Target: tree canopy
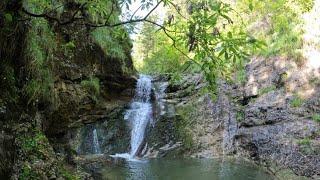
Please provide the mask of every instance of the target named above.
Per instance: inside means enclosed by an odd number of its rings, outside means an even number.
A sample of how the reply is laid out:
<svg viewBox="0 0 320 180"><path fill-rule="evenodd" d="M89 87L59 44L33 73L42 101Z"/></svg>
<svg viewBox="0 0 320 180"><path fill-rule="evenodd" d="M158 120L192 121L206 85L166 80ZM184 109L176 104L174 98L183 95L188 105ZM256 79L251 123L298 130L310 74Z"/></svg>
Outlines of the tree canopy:
<svg viewBox="0 0 320 180"><path fill-rule="evenodd" d="M301 60L302 36L303 31L301 27L302 23L301 16L312 8L313 0L303 1L284 0L278 1L241 0L236 2L227 0L140 0L138 9L131 11L126 11L134 1L130 0L113 0L109 1L97 0L80 0L70 1L58 0L52 1L46 0L41 2L33 0L31 1L17 1L22 3L20 11L28 17L37 18L43 18L52 23L62 26L73 24L86 26L93 31L115 34L121 38L129 35L124 31L132 32L137 23L142 23L140 34L135 43L135 57L140 63L136 63L139 70L148 73L169 73L174 74L193 71L202 72L208 82L210 89L214 91L217 77L222 77L230 79L233 74L241 71L247 58L253 55L272 56L277 55L286 56L295 60ZM154 12L159 6L164 6L167 12L164 22L160 22ZM142 17L138 15L139 10L148 12ZM10 14L6 14L5 18L10 20ZM105 27L109 30L95 30ZM69 11L66 17L65 11Z"/></svg>

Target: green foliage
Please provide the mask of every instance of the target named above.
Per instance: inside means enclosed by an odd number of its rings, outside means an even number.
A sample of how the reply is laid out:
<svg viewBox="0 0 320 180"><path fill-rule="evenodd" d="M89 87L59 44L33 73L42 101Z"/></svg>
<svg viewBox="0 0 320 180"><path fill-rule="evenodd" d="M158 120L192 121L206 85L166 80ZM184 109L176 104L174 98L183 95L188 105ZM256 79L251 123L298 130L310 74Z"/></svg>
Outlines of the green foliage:
<svg viewBox="0 0 320 180"><path fill-rule="evenodd" d="M311 139L309 138L305 138L298 141L299 146L300 145L310 145L311 143Z"/></svg>
<svg viewBox="0 0 320 180"><path fill-rule="evenodd" d="M24 7L29 10L33 13L37 14L41 14L45 12L46 10L51 9L53 4L51 3L55 1L47 0L40 0L42 1L34 0L23 0L22 2Z"/></svg>
<svg viewBox="0 0 320 180"><path fill-rule="evenodd" d="M304 101L299 95L295 94L293 97L293 98L290 102L291 107L297 108L295 107L301 107L304 102Z"/></svg>
<svg viewBox="0 0 320 180"><path fill-rule="evenodd" d="M179 85L182 79L182 78L180 73L172 73L170 77L170 79L169 83L174 86L175 85Z"/></svg>
<svg viewBox="0 0 320 180"><path fill-rule="evenodd" d="M244 85L246 82L247 81L246 76L246 72L244 68L240 68L240 70L236 71L236 81Z"/></svg>
<svg viewBox="0 0 320 180"><path fill-rule="evenodd" d="M314 114L312 117L313 120L320 123L320 114Z"/></svg>
<svg viewBox="0 0 320 180"><path fill-rule="evenodd" d="M316 86L320 86L320 78L316 77L312 77L314 78L309 79L309 83L312 85Z"/></svg>
<svg viewBox="0 0 320 180"><path fill-rule="evenodd" d="M109 29L103 28L98 28L92 32L92 34L97 43L102 47L108 56L115 58L121 59L125 59L126 57L126 52L127 52L124 45L129 41L128 37L129 37L127 33L122 29L121 28L117 29L113 29L111 32Z"/></svg>
<svg viewBox="0 0 320 180"><path fill-rule="evenodd" d="M202 72L208 82L209 88L211 93L215 93L216 89L216 79L219 77L230 78L235 69L239 69L243 67L245 58L251 50L262 44L252 37L249 37L243 29L234 26L231 17L232 8L228 5L219 1L200 0L196 0L191 2L182 2L186 4L190 4L193 8L192 12L187 12L187 8L178 13L175 9L169 12L175 15L175 19L174 23L165 23L166 31L158 32L158 27L148 24L143 25L142 32L143 36L138 41L141 56L135 59L143 59L142 63L139 67L146 73L165 73L198 72ZM184 17L180 15L182 13Z"/></svg>
<svg viewBox="0 0 320 180"><path fill-rule="evenodd" d="M296 0L295 3L297 3L297 4L302 12L306 12L311 10L314 5L314 0Z"/></svg>
<svg viewBox="0 0 320 180"><path fill-rule="evenodd" d="M261 96L262 95L270 92L276 90L276 86L274 85L269 86L261 89L260 88L258 94Z"/></svg>
<svg viewBox="0 0 320 180"><path fill-rule="evenodd" d="M91 1L85 0L75 0L75 2L82 4L86 3L86 8L91 22L97 24L104 24L106 20L107 21L111 24L111 23L118 22L119 20L119 18L118 18L120 14L117 5L117 1L115 0L107 0L109 1L101 0L89 0ZM113 8L112 6L113 4Z"/></svg>
<svg viewBox="0 0 320 180"><path fill-rule="evenodd" d="M135 67L141 72L148 74L158 74L169 73L169 74L181 72L182 66L186 61L186 57L182 56L183 55L172 46L172 41L166 36L164 32L158 31L158 27L157 27L152 24L147 23L143 23L141 31L135 42L136 44L134 51L134 59ZM157 17L153 15L150 19L156 21Z"/></svg>
<svg viewBox="0 0 320 180"><path fill-rule="evenodd" d="M14 70L11 66L6 64L2 64L0 67L0 88L3 90L0 95L0 99L2 98L6 100L6 102L16 103L18 99L18 93L19 91L17 87L16 86L16 77L14 71Z"/></svg>
<svg viewBox="0 0 320 180"><path fill-rule="evenodd" d="M300 0L296 1L290 0L266 1L254 0L241 0L237 2L236 7L242 10L248 14L243 14L243 15L249 31L257 37L266 41L267 47L264 51L257 52L258 54L263 55L267 57L272 56L284 56L293 59L300 63L303 59L301 52L302 46L303 45L302 38L303 31L302 28L303 22L301 17L303 13L311 9L313 5L313 0L305 0L307 1Z"/></svg>
<svg viewBox="0 0 320 180"><path fill-rule="evenodd" d="M190 150L192 149L194 144L193 140L193 136L191 131L190 128L192 128L192 124L194 123L192 119L193 113L192 115L194 106L190 105L186 106L177 110L177 112L179 115L177 120L173 122L178 136L182 141L183 142L183 146L188 150Z"/></svg>
<svg viewBox="0 0 320 180"><path fill-rule="evenodd" d="M92 31L91 34L96 42L99 44L104 51L109 57L124 60L128 57L128 53L130 53L132 45L127 31L124 27L120 27L106 28L97 28ZM113 0L109 1L99 0L88 1L84 0L77 0L80 4L86 3L87 10L90 17L89 18L92 23L97 24L105 24L106 20L110 24L120 22L119 18L120 12L117 6L117 1Z"/></svg>
<svg viewBox="0 0 320 180"><path fill-rule="evenodd" d="M48 69L39 69L39 71L42 76L43 77L35 77L35 78L30 80L24 88L24 90L29 98L28 104L29 103L33 101L39 101L39 99L43 101L44 100L50 100L52 94L53 82L52 76Z"/></svg>
<svg viewBox="0 0 320 180"><path fill-rule="evenodd" d="M13 18L11 14L9 13L7 13L3 16L5 17L5 21L9 23L13 21Z"/></svg>
<svg viewBox="0 0 320 180"><path fill-rule="evenodd" d="M237 111L236 115L236 119L238 122L242 122L245 118L245 114L243 110L239 110L241 111Z"/></svg>
<svg viewBox="0 0 320 180"><path fill-rule="evenodd" d="M94 77L91 77L87 80L85 80L81 81L81 85L89 94L93 100L97 102L97 98L100 94L100 83L98 78Z"/></svg>
<svg viewBox="0 0 320 180"><path fill-rule="evenodd" d="M187 34L178 33L178 39L181 44L186 44L189 50L194 54L192 58L193 62L199 65L209 84L210 89L216 91L216 79L219 77L224 77L230 80L232 72L235 68L243 66L245 57L247 57L252 48L256 48L259 43L256 39L247 35L243 28L239 28L233 25L233 20L230 18L233 10L230 5L217 1L195 1L190 5L194 5L194 10L188 14L190 19L185 22L179 23L174 27L175 30L182 29L188 29Z"/></svg>
<svg viewBox="0 0 320 180"><path fill-rule="evenodd" d="M34 136L25 136L19 137L19 141L21 142L21 147L24 151L34 153L32 152L36 153L40 152L40 151L45 149L45 143L48 143L48 141L44 134L43 133L39 131L35 131L34 134Z"/></svg>
<svg viewBox="0 0 320 180"><path fill-rule="evenodd" d="M62 45L61 47L63 50L64 51L64 55L67 57L72 58L74 54L74 50L76 49L76 46L74 41L71 41L67 43Z"/></svg>
<svg viewBox="0 0 320 180"><path fill-rule="evenodd" d="M53 58L53 54L56 47L56 45L53 32L51 30L46 20L42 19L31 19L32 26L27 35L27 47L25 51L25 55L29 62L28 66L29 76L29 80L23 89L29 99L28 103L39 100L46 101L44 100L51 101L52 96L53 78L49 66L50 62Z"/></svg>
<svg viewBox="0 0 320 180"><path fill-rule="evenodd" d="M67 180L79 180L82 179L75 174L65 168L63 164L62 163L59 167L59 172L63 178L65 178Z"/></svg>
<svg viewBox="0 0 320 180"><path fill-rule="evenodd" d="M27 164L24 164L21 170L21 173L18 179L21 180L39 179L40 178L36 173L32 171L31 167Z"/></svg>
<svg viewBox="0 0 320 180"><path fill-rule="evenodd" d="M181 54L169 46L164 46L163 48L159 49L159 51L153 53L151 57L144 59L144 69L141 70L141 72L150 74L167 73L174 73L180 71L180 66L181 68L182 64L180 61L179 63L180 59L183 63L182 57L181 59Z"/></svg>

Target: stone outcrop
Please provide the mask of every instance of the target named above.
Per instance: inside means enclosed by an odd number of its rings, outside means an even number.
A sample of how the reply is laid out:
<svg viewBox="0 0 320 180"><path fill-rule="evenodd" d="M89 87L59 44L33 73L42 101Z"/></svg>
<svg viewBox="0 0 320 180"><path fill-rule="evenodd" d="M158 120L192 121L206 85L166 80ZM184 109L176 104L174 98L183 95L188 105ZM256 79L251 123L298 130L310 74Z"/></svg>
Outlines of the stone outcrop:
<svg viewBox="0 0 320 180"><path fill-rule="evenodd" d="M112 29L104 30L92 28L74 23L70 23L63 25L43 17L31 17L21 11L23 5L27 9L34 6L32 2L12 1L0 1L0 40L2 44L0 51L1 60L0 71L0 154L2 161L0 165L0 178L5 177L32 179L45 179L71 176L69 170L76 172L70 165L74 165L74 160L79 144L77 138L86 134L83 126L97 124L101 125L100 131L108 132L109 136L104 140L114 144L118 143L121 135L124 145L127 138L123 129L122 113L133 95L133 91L136 81L136 72L133 66L131 55L132 44L125 29L117 28L125 36L117 37L112 34ZM61 15L62 20L73 14L75 2L68 1ZM117 46L117 53L109 54L113 45ZM112 42L106 42L98 38L107 36ZM112 148L105 151L116 152ZM88 175L84 175L81 179L85 179ZM53 17L56 12L51 12ZM110 45L105 43L115 43ZM114 132L109 131L112 128Z"/></svg>
<svg viewBox="0 0 320 180"><path fill-rule="evenodd" d="M228 155L245 157L265 167L281 179L310 178L319 178L320 166L320 148L319 144L320 132L320 125L315 118L320 112L320 90L319 77L312 73L319 70L308 71L305 67L299 67L292 61L282 58L266 59L255 57L246 66L246 83L229 83L222 81L218 81L218 93L213 101L202 87L206 84L200 75L185 75L178 84L170 83L165 99L168 104L172 104L175 111L174 126L174 134L177 138L177 142L181 141L185 150L182 154L197 157L218 157ZM171 122L170 118L162 121L167 123ZM170 130L166 126L164 130Z"/></svg>
<svg viewBox="0 0 320 180"><path fill-rule="evenodd" d="M289 169L298 176L319 177L320 157L319 135L320 129L319 122L312 118L319 113L320 84L315 80L320 78L301 67L297 67L294 62L286 59L280 58L265 60L258 58L253 58L247 66L247 75L248 81L243 87L243 96L239 96L245 99L251 99L246 103L242 105L243 117L239 119L239 128L235 139L238 154L243 154L267 166L276 174L281 177L283 169ZM254 94L247 93L256 88L259 92ZM268 63L263 62L268 61Z"/></svg>

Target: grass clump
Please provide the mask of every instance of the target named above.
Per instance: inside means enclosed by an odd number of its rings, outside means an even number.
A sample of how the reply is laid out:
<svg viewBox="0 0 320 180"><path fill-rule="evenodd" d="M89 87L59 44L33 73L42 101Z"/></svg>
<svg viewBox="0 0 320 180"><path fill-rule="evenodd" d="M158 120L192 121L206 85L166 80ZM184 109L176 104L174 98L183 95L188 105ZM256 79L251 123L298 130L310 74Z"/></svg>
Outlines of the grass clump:
<svg viewBox="0 0 320 180"><path fill-rule="evenodd" d="M313 7L313 0L300 0L294 1L280 0L276 1L244 0L238 0L236 6L236 7L248 12L248 15L243 16L249 28L248 29L252 35L259 39L264 39L267 45L267 48L258 51L257 54L267 57L280 56L286 57L295 61L299 64L303 63L304 59L302 55L303 43L303 23L302 15Z"/></svg>
<svg viewBox="0 0 320 180"><path fill-rule="evenodd" d="M290 102L291 107L297 108L295 107L301 107L304 102L304 101L299 95L295 94L293 98Z"/></svg>
<svg viewBox="0 0 320 180"><path fill-rule="evenodd" d="M66 168L65 167L63 164L60 164L59 168L59 172L61 176L67 180L80 180L81 178L79 177L74 173Z"/></svg>
<svg viewBox="0 0 320 180"><path fill-rule="evenodd" d="M191 120L195 118L193 118L194 106L190 105L186 105L188 106L181 108L177 110L178 115L179 114L178 118L174 123L177 135L182 140L184 148L188 150L190 150L193 148L194 144L193 140L193 136L190 128L192 128L193 120Z"/></svg>
<svg viewBox="0 0 320 180"><path fill-rule="evenodd" d="M47 153L48 149L47 149L49 142L45 135L39 130L34 130L31 135L26 135L18 137L18 141L23 152L27 154L31 159L44 159L49 156L48 155Z"/></svg>
<svg viewBox="0 0 320 180"><path fill-rule="evenodd" d="M39 179L39 176L33 171L32 170L30 166L26 163L25 163L22 168L21 171L21 173L18 179L21 180L37 179Z"/></svg>
<svg viewBox="0 0 320 180"><path fill-rule="evenodd" d="M13 67L11 66L6 64L2 64L2 66L0 66L0 88L2 91L0 94L0 98L4 99L6 102L17 103L19 97L18 94L19 90L16 86L16 78Z"/></svg>
<svg viewBox="0 0 320 180"><path fill-rule="evenodd" d="M245 114L243 110L239 111L237 111L236 115L236 119L238 122L242 122L245 118Z"/></svg>
<svg viewBox="0 0 320 180"><path fill-rule="evenodd" d="M276 90L276 86L274 85L272 85L261 89L259 89L258 94L261 96L262 95L270 92Z"/></svg>
<svg viewBox="0 0 320 180"><path fill-rule="evenodd" d="M53 55L56 48L56 44L53 33L46 20L40 19L35 19L31 20L32 26L27 35L27 43L25 51L25 55L28 62L28 76L29 81L25 85L23 89L28 99L28 104L32 102L47 101L51 101L52 96L53 82L54 82L52 73L49 66L51 62L49 61L53 59Z"/></svg>
<svg viewBox="0 0 320 180"><path fill-rule="evenodd" d="M299 146L300 145L310 145L311 143L311 139L309 138L305 138L298 141Z"/></svg>
<svg viewBox="0 0 320 180"><path fill-rule="evenodd" d="M87 80L85 80L81 81L81 86L86 90L93 100L97 102L97 98L100 94L100 82L98 78L96 77L91 77Z"/></svg>
<svg viewBox="0 0 320 180"><path fill-rule="evenodd" d="M320 123L320 114L314 114L312 117L313 120L319 123Z"/></svg>
<svg viewBox="0 0 320 180"><path fill-rule="evenodd" d="M116 36L116 32L110 31L109 29L105 28L98 28L92 32L93 37L95 40L102 48L106 53L109 56L113 58L117 58L123 60L126 58L126 51L124 45L126 40L124 39L122 39ZM124 30L123 33L125 33Z"/></svg>
<svg viewBox="0 0 320 180"><path fill-rule="evenodd" d="M241 69L236 72L236 81L243 85L245 84L247 80L246 77L246 72L244 68Z"/></svg>
<svg viewBox="0 0 320 180"><path fill-rule="evenodd" d="M170 73L170 78L169 83L174 86L177 86L182 84L182 79L183 81L182 76L180 73L172 73L171 75Z"/></svg>

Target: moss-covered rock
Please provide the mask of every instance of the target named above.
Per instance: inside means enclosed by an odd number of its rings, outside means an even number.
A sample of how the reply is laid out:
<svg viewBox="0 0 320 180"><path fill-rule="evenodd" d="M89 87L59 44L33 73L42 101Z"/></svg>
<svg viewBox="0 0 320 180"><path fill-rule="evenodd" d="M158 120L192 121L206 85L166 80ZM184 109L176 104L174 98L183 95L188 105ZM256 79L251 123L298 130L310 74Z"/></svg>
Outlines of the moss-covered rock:
<svg viewBox="0 0 320 180"><path fill-rule="evenodd" d="M66 162L72 163L72 155L76 152L69 146L67 136L70 128L79 128L85 124L103 120L115 109L123 109L133 96L132 91L136 82L135 73L130 54L132 45L128 35L122 27L111 29L99 29L89 28L82 22L103 19L97 12L86 8L82 9L87 16L79 24L71 22L63 25L56 20L64 21L71 17L75 10L81 2L74 0L63 3L59 1L29 1L23 0L13 1L5 0L0 2L0 40L2 45L0 49L1 58L0 69L0 143L0 156L3 161L0 165L0 177L13 175L17 179L42 179L63 177L67 179L75 178L69 172L73 168L62 168ZM51 17L56 17L57 19L45 17L31 17L21 9L36 14L49 13ZM112 16L112 21L119 21L119 12L117 9ZM109 10L110 2L102 1L103 6L98 7ZM57 6L61 7L49 12L44 11ZM113 128L112 124L105 129ZM61 156L57 156L58 149Z"/></svg>

